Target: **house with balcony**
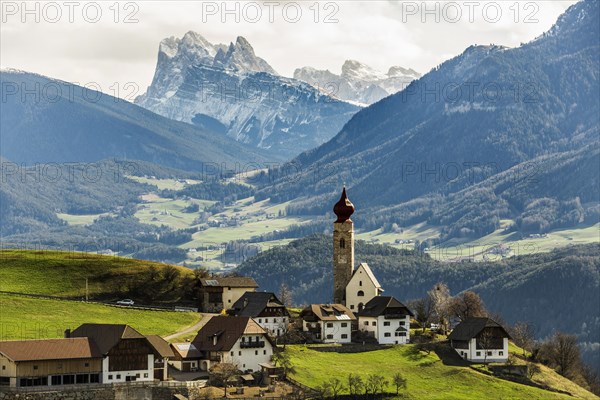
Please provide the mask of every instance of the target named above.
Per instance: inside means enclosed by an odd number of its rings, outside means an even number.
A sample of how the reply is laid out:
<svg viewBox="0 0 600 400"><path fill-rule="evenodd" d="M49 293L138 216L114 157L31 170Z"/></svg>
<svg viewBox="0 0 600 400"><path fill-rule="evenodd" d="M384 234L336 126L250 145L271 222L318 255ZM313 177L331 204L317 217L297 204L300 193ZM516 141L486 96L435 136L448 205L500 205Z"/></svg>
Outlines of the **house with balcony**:
<svg viewBox="0 0 600 400"><path fill-rule="evenodd" d="M303 331L312 334L313 338L324 343L351 343L352 323L356 321L355 315L345 306L341 304L312 304L304 309L301 313Z"/></svg>
<svg viewBox="0 0 600 400"><path fill-rule="evenodd" d="M235 316L244 316L252 318L272 336L280 336L285 334L288 330L288 326L290 322L290 315L284 304L271 292L247 292L235 302L230 310L228 310L228 314Z"/></svg>
<svg viewBox="0 0 600 400"><path fill-rule="evenodd" d="M192 343L202 354L200 365L200 370L208 370L216 363L228 363L235 364L241 371L261 371L261 364L270 362L276 345L264 328L251 318L246 316L215 316L210 319L197 334Z"/></svg>
<svg viewBox="0 0 600 400"><path fill-rule="evenodd" d="M362 310L358 314L358 322L359 330L366 332L375 338L379 344L405 344L409 342L410 338L410 318L414 315L406 306L392 296L378 296L373 298L365 304Z"/></svg>
<svg viewBox="0 0 600 400"><path fill-rule="evenodd" d="M471 317L459 323L452 331L448 337L451 347L463 358L472 362L506 362L509 356L508 349L508 341L510 337L505 328L490 318L484 317Z"/></svg>

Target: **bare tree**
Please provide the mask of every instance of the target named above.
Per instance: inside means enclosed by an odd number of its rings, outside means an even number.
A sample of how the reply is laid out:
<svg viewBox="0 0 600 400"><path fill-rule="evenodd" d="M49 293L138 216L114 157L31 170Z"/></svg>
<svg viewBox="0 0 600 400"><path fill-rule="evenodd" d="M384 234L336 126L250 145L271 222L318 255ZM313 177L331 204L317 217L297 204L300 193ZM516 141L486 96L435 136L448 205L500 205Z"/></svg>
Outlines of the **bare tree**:
<svg viewBox="0 0 600 400"><path fill-rule="evenodd" d="M393 377L393 383L396 389L396 394L398 395L401 388L406 390L407 386L407 379L402 376L400 372L397 372Z"/></svg>
<svg viewBox="0 0 600 400"><path fill-rule="evenodd" d="M557 372L566 377L571 377L580 369L581 363L581 355L576 336L575 335L559 332L555 332L552 337L542 344L539 357L548 361L553 367L557 368Z"/></svg>
<svg viewBox="0 0 600 400"><path fill-rule="evenodd" d="M517 322L512 328L510 333L515 344L523 349L523 356L526 356L526 352L531 352L535 341L535 337L534 330L533 326L526 322Z"/></svg>
<svg viewBox="0 0 600 400"><path fill-rule="evenodd" d="M487 361L488 351L494 348L494 346L497 341L497 339L492 329L484 329L479 335L476 340L476 343L481 347L484 352L484 365Z"/></svg>
<svg viewBox="0 0 600 400"><path fill-rule="evenodd" d="M382 394L385 392L385 388L388 386L388 382L382 375L376 374L370 374L367 378L364 387L365 391L365 395L373 395Z"/></svg>
<svg viewBox="0 0 600 400"><path fill-rule="evenodd" d="M409 307L413 310L415 314L415 318L422 328L422 331L425 332L426 328L431 322L432 317L434 313L434 302L429 294L421 299L414 300L409 303Z"/></svg>
<svg viewBox="0 0 600 400"><path fill-rule="evenodd" d="M440 282L435 285L428 293L428 295L431 299L433 304L432 305L435 319L438 323L444 333L448 330L449 320L448 306L451 299L450 291L448 287L445 283Z"/></svg>
<svg viewBox="0 0 600 400"><path fill-rule="evenodd" d="M362 379L359 375L350 373L348 376L348 388L350 395L358 395L362 390L364 385Z"/></svg>
<svg viewBox="0 0 600 400"><path fill-rule="evenodd" d="M470 291L466 291L455 297L449 302L449 312L452 317L456 317L462 321L463 321L471 317L483 317L487 315L483 301L475 292Z"/></svg>
<svg viewBox="0 0 600 400"><path fill-rule="evenodd" d="M283 303L285 307L291 307L293 302L292 301L292 296L291 291L287 285L286 283L282 283L279 288L279 300Z"/></svg>
<svg viewBox="0 0 600 400"><path fill-rule="evenodd" d="M288 373L294 371L294 367L291 361L291 358L289 352L285 350L279 350L274 352L271 358L272 361L275 366L279 366L283 368L284 375L287 376Z"/></svg>
<svg viewBox="0 0 600 400"><path fill-rule="evenodd" d="M224 387L224 397L227 397L227 386L229 381L240 373L236 364L226 363L220 363L215 365L210 369L211 379L215 380Z"/></svg>
<svg viewBox="0 0 600 400"><path fill-rule="evenodd" d="M541 369L538 364L532 362L528 362L530 363L527 363L527 374L529 379L532 380L533 380L534 376L541 372Z"/></svg>

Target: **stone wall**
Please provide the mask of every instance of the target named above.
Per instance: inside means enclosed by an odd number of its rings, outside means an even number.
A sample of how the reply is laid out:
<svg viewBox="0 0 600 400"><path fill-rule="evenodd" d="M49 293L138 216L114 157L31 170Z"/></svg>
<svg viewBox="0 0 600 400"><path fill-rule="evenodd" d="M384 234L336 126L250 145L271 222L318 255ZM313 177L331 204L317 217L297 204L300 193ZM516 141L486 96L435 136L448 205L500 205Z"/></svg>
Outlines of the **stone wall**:
<svg viewBox="0 0 600 400"><path fill-rule="evenodd" d="M0 400L173 400L175 394L180 394L192 400L199 399L199 388L175 387L123 386L115 387L109 386L105 387L71 389L60 391L17 391L19 392L8 391L4 392L0 391Z"/></svg>

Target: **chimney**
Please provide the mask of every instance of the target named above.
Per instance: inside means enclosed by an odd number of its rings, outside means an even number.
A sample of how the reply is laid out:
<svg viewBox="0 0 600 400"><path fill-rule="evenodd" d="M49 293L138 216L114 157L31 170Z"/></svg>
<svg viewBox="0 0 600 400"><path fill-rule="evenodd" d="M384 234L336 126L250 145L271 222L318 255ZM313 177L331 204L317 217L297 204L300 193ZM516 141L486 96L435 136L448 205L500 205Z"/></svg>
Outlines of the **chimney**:
<svg viewBox="0 0 600 400"><path fill-rule="evenodd" d="M70 329L66 329L64 332L64 337L66 338L70 338L71 336L71 331Z"/></svg>

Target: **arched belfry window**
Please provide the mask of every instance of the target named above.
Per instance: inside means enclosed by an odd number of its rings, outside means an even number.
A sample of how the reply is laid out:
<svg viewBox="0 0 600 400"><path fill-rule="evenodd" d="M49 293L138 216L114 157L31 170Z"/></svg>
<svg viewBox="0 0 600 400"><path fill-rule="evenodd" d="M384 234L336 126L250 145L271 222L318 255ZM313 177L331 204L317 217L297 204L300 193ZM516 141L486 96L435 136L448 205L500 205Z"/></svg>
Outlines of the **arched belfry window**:
<svg viewBox="0 0 600 400"><path fill-rule="evenodd" d="M345 239L343 238L341 238L339 242L339 247L343 249L345 248Z"/></svg>
<svg viewBox="0 0 600 400"><path fill-rule="evenodd" d="M362 297L364 296L364 292L361 290L357 292L357 296Z"/></svg>

